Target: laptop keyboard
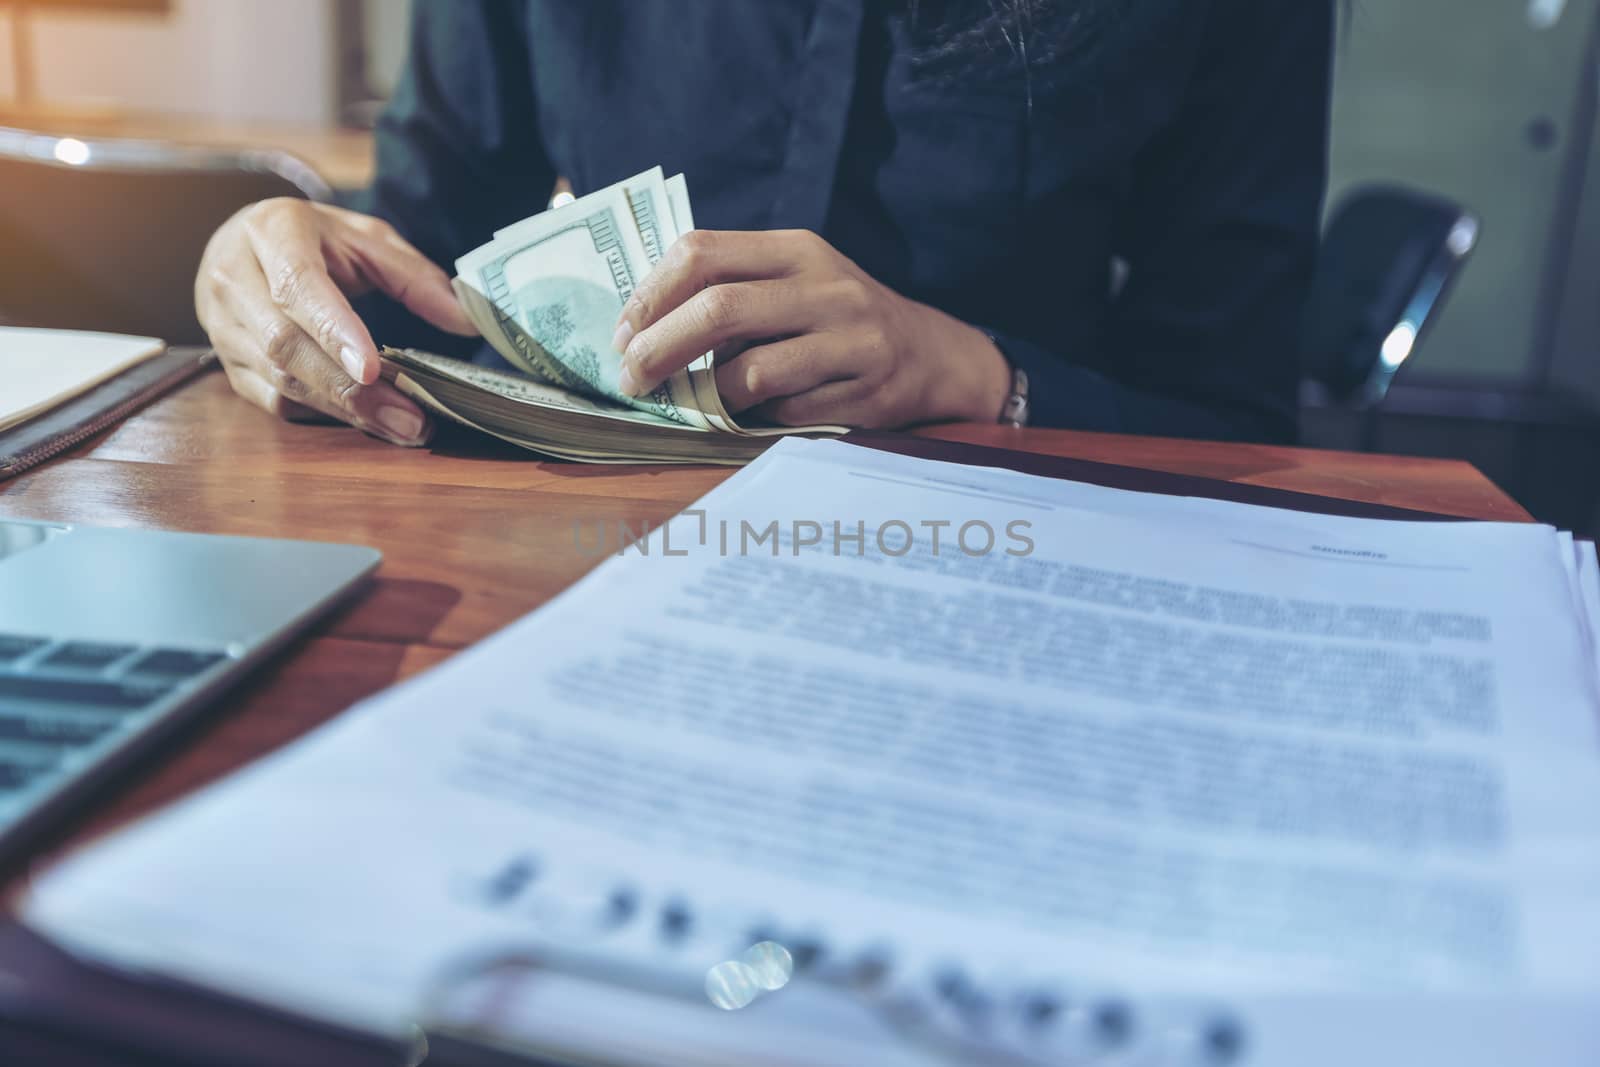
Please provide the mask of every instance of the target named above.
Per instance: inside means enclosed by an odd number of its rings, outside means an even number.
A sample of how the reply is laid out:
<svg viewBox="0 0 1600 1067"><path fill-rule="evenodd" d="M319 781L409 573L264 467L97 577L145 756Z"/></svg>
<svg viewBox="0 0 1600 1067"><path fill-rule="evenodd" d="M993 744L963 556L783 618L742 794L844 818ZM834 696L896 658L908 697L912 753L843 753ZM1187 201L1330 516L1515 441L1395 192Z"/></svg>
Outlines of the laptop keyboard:
<svg viewBox="0 0 1600 1067"><path fill-rule="evenodd" d="M115 736L133 731L169 704L167 699L229 658L224 651L54 640L41 636L0 633L0 826L25 812L27 794L40 793L91 760Z"/></svg>
<svg viewBox="0 0 1600 1067"><path fill-rule="evenodd" d="M41 638L30 638L4 634L0 634L0 664L11 662L49 644L48 640Z"/></svg>
<svg viewBox="0 0 1600 1067"><path fill-rule="evenodd" d="M135 711L148 706L167 694L171 686L157 683L93 681L76 678L46 677L0 673L0 711L14 704L38 705L43 711L54 708L105 711ZM41 669L49 670L49 666L41 665Z"/></svg>

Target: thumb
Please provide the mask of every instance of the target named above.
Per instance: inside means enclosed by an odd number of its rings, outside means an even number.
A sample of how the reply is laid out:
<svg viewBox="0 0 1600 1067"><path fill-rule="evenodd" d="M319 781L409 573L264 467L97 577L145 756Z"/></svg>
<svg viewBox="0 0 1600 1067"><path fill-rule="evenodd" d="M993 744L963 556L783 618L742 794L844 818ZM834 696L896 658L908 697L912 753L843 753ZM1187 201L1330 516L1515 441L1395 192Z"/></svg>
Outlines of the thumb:
<svg viewBox="0 0 1600 1067"><path fill-rule="evenodd" d="M449 275L385 224L379 233L356 240L349 249L355 261L354 270L367 285L384 293L430 324L448 332L464 336L477 336L480 332L456 299Z"/></svg>

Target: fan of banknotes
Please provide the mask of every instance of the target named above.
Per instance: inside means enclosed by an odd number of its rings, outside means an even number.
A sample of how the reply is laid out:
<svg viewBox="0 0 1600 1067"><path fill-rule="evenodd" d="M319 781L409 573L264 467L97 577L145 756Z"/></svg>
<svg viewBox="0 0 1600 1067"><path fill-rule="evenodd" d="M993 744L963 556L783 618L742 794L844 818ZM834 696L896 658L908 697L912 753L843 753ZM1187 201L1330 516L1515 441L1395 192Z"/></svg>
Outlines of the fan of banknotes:
<svg viewBox="0 0 1600 1067"><path fill-rule="evenodd" d="M402 390L449 418L550 456L600 462L746 462L775 437L795 433L816 436L843 433L844 427L745 427L728 414L716 390L712 353L705 354L643 397L626 397L618 387L622 356L611 349L612 334L625 301L678 237L694 227L689 195L683 175L666 178L659 167L498 231L491 242L459 258L454 286L461 304L487 340L518 373L511 374L416 350L384 349L390 374Z"/></svg>

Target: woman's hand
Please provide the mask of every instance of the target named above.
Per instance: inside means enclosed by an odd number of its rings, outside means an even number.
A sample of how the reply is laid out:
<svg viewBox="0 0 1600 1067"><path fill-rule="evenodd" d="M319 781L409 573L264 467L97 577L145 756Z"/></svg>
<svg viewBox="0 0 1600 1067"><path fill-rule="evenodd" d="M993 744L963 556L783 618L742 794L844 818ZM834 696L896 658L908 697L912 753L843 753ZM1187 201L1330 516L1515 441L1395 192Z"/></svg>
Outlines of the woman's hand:
<svg viewBox="0 0 1600 1067"><path fill-rule="evenodd" d="M622 387L639 396L708 351L717 351L717 386L730 413L754 409L783 425L837 424L878 429L949 420L994 421L1012 387L1010 369L1002 354L982 332L933 308L907 299L878 283L820 237L808 231L740 232L692 231L679 239L624 307L613 344L624 354Z"/></svg>
<svg viewBox="0 0 1600 1067"><path fill-rule="evenodd" d="M315 412L340 419L400 445L421 445L431 429L423 410L380 378L380 356L368 331L350 305L350 299L378 288L433 325L465 336L478 333L456 301L447 275L381 220L331 206L286 198L263 201L241 210L219 229L207 246L196 282L196 308L235 391L268 411L286 418Z"/></svg>

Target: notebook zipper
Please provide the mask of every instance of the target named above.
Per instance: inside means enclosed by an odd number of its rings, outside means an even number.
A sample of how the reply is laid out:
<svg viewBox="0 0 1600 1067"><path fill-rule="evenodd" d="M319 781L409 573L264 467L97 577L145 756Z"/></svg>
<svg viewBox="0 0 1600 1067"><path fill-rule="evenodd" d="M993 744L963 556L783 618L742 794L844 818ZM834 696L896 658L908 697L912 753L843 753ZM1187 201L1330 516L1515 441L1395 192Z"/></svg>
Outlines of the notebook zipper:
<svg viewBox="0 0 1600 1067"><path fill-rule="evenodd" d="M215 359L215 353L209 350L199 356L195 362L182 365L137 393L103 412L81 426L49 440L19 455L9 462L0 459L0 477L9 477L52 458L125 419L139 409L178 385L188 380Z"/></svg>

